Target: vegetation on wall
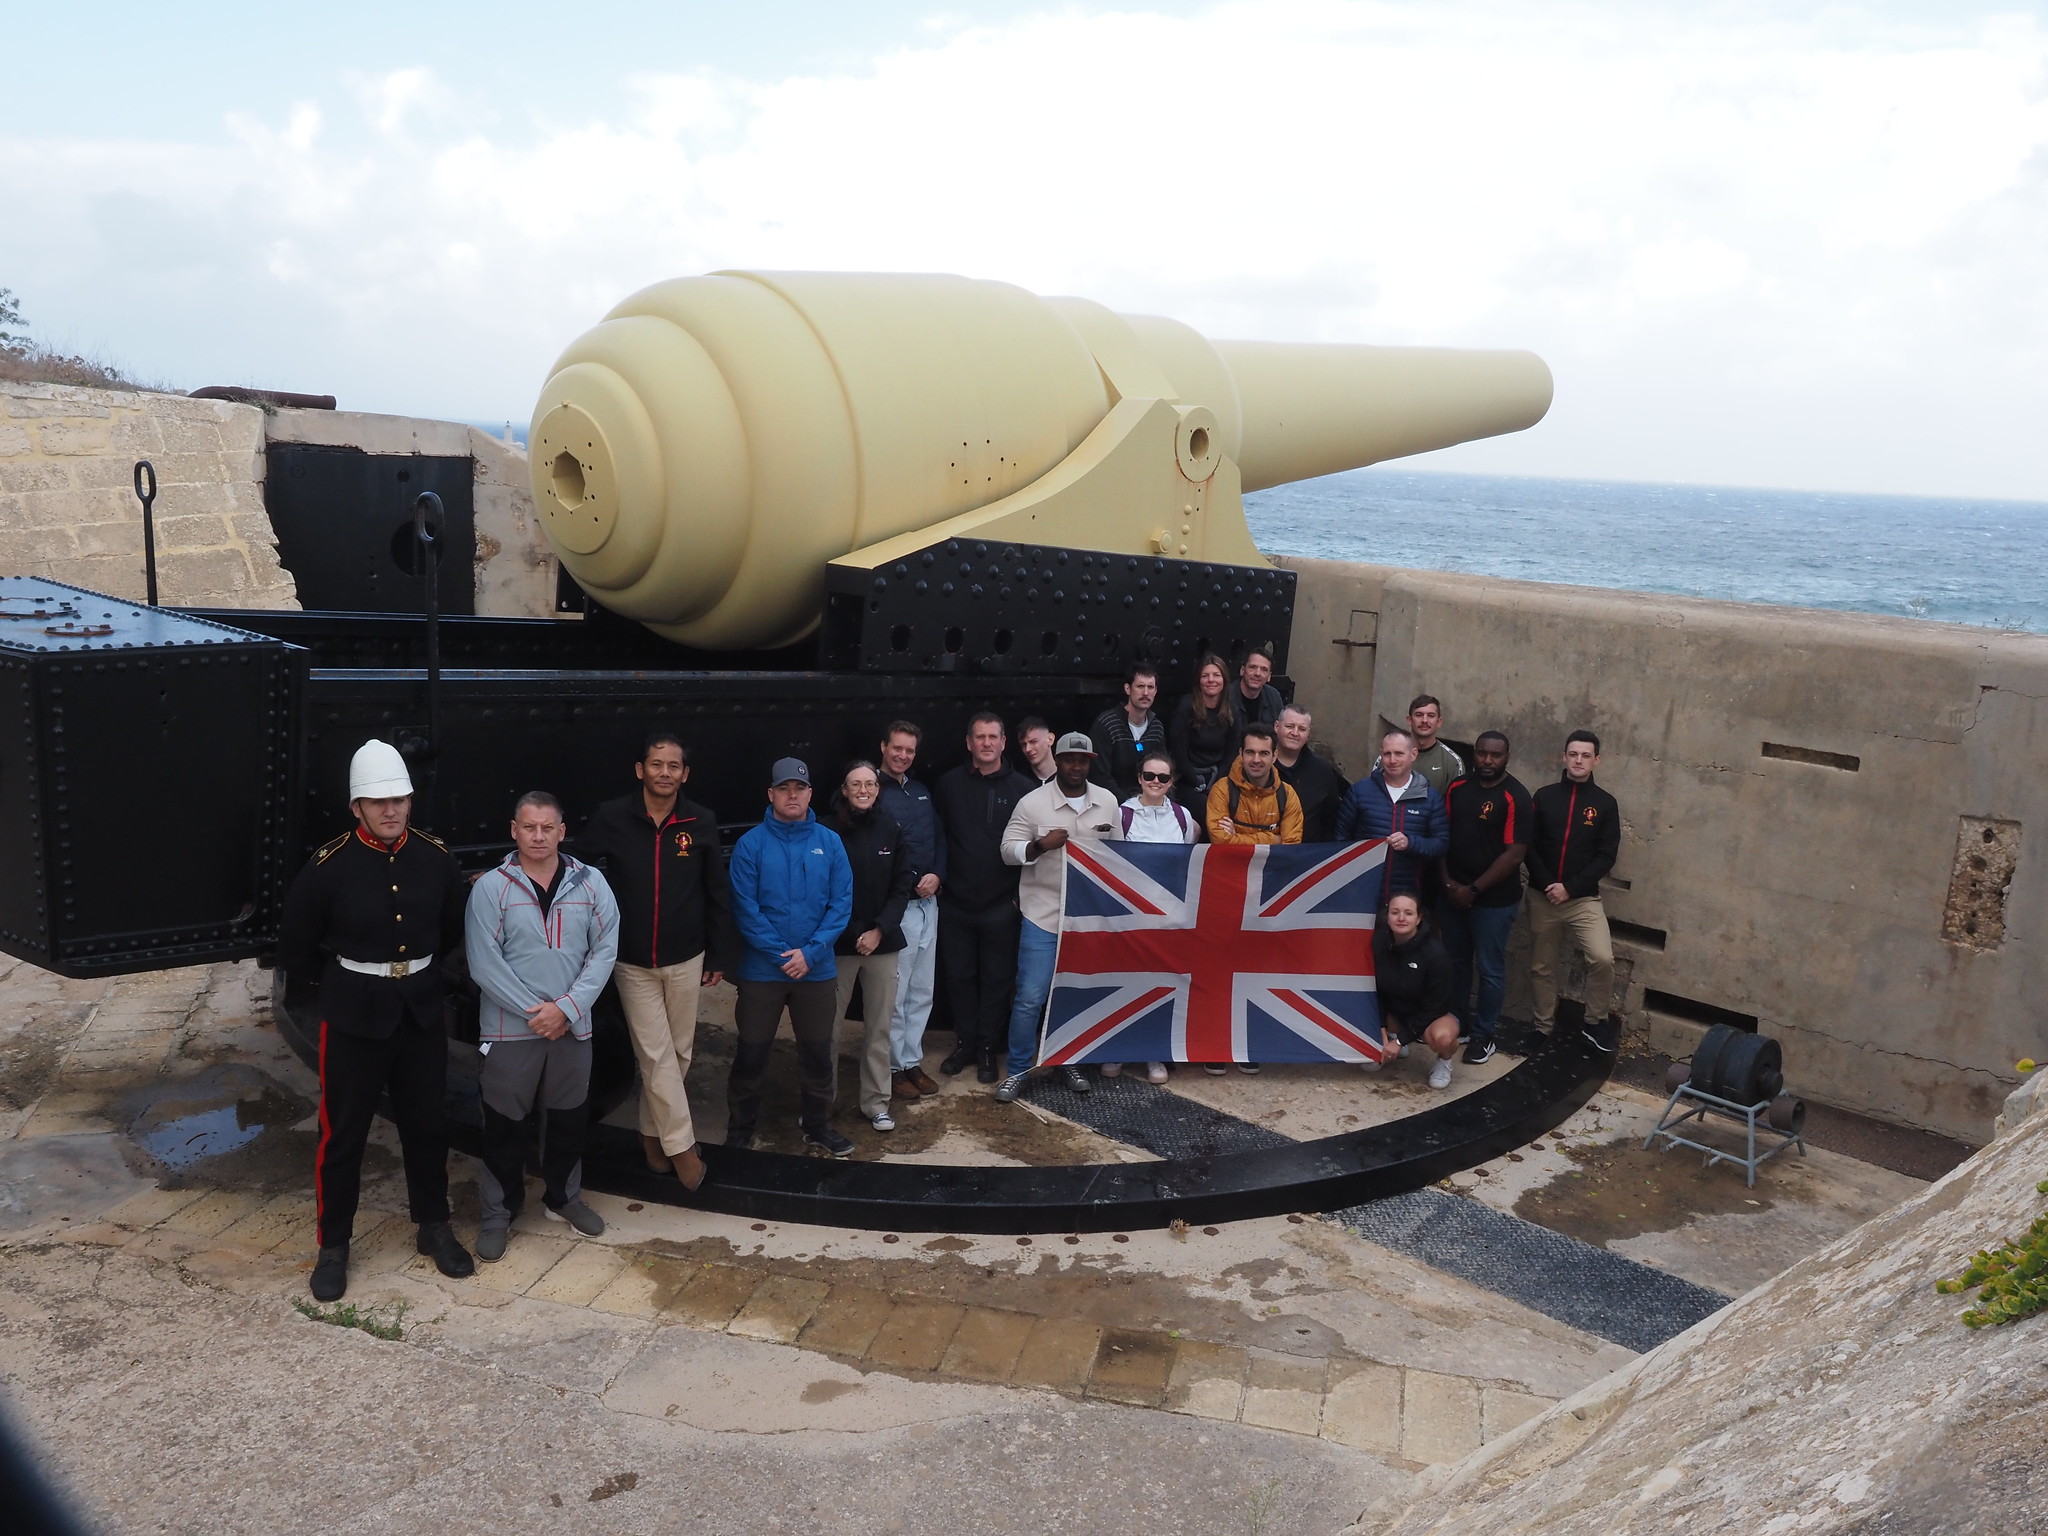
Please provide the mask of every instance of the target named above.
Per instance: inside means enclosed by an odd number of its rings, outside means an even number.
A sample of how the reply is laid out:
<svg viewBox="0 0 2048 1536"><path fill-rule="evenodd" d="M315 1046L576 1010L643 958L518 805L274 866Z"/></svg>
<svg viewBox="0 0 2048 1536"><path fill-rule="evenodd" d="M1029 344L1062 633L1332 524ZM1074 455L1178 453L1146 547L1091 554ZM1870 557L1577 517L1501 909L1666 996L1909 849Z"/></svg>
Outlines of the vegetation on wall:
<svg viewBox="0 0 2048 1536"><path fill-rule="evenodd" d="M1962 1313L1961 1321L1970 1328L2010 1323L2048 1308L2048 1215L2043 1215L2017 1240L1977 1253L1962 1275L1937 1282L1936 1290L1943 1294L1955 1294L1979 1286L1976 1304ZM2048 1196L2048 1180L2036 1185L2037 1192Z"/></svg>
<svg viewBox="0 0 2048 1536"><path fill-rule="evenodd" d="M29 324L13 291L0 286L0 381L47 383L106 389L135 390L148 387L126 376L118 367L96 358L54 351L33 340L27 333Z"/></svg>

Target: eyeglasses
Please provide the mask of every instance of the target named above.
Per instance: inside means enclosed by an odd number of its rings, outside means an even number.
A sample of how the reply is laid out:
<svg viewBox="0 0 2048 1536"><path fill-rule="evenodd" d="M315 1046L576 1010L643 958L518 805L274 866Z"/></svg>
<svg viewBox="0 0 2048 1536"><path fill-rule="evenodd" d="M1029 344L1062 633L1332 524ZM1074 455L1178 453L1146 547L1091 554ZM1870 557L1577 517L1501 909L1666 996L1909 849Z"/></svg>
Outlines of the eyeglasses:
<svg viewBox="0 0 2048 1536"><path fill-rule="evenodd" d="M1141 772L1140 777L1144 782L1163 783L1170 783L1173 776L1169 773Z"/></svg>

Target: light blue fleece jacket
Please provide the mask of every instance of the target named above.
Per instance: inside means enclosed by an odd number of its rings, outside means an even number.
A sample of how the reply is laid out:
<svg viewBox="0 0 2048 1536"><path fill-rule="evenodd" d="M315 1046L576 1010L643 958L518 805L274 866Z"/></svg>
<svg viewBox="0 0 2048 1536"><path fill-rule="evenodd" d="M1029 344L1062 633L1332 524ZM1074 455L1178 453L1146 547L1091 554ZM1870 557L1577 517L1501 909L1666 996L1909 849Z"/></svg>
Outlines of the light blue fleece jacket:
<svg viewBox="0 0 2048 1536"><path fill-rule="evenodd" d="M529 1026L526 1009L543 1002L554 1001L566 1015L575 1039L589 1039L592 1029L591 1010L612 972L619 945L618 906L599 871L563 853L551 903L545 917L532 884L520 869L516 853L475 881L467 906L466 923L468 969L481 990L480 1039L489 1043L541 1039Z"/></svg>

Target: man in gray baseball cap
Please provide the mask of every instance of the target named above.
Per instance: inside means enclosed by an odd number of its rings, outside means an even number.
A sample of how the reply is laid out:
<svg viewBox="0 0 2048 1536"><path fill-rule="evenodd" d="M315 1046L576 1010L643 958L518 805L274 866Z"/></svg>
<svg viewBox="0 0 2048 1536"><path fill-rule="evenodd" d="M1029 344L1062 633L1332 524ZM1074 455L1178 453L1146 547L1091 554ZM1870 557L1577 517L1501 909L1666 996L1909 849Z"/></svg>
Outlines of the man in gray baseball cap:
<svg viewBox="0 0 2048 1536"><path fill-rule="evenodd" d="M1018 895L1024 921L1020 933L1016 989L1010 1023L1007 1074L996 1090L997 1100L1010 1103L1019 1096L1035 1062L1054 969L1063 902L1064 848L1070 839L1121 839L1121 820L1114 792L1089 781L1096 755L1090 737L1071 731L1054 742L1055 777L1020 800L1002 837L1003 860L1023 868ZM1092 1084L1077 1066L1059 1068L1066 1085L1078 1092L1089 1092Z"/></svg>
<svg viewBox="0 0 2048 1536"><path fill-rule="evenodd" d="M786 1008L797 1043L801 1076L800 1121L804 1145L835 1157L850 1157L854 1144L828 1124L834 1096L837 999L835 947L852 913L852 868L840 838L813 815L811 775L803 760L785 756L770 768L765 818L736 841L729 867L730 908L743 948L735 976L737 1048L729 1082L726 1145L744 1149L753 1146L765 1075L776 1030Z"/></svg>

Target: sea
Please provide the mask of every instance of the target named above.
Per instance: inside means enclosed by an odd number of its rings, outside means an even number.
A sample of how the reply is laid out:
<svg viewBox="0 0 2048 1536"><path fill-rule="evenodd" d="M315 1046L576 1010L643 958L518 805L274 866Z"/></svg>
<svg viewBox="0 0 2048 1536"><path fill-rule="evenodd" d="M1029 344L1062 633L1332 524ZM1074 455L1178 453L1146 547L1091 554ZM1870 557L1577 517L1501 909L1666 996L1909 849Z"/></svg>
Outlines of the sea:
<svg viewBox="0 0 2048 1536"><path fill-rule="evenodd" d="M1375 467L1259 491L1245 498L1251 533L1268 554L1347 560L1535 581L1874 613L2048 635L2048 503L1868 495L1747 488L1485 476Z"/></svg>

